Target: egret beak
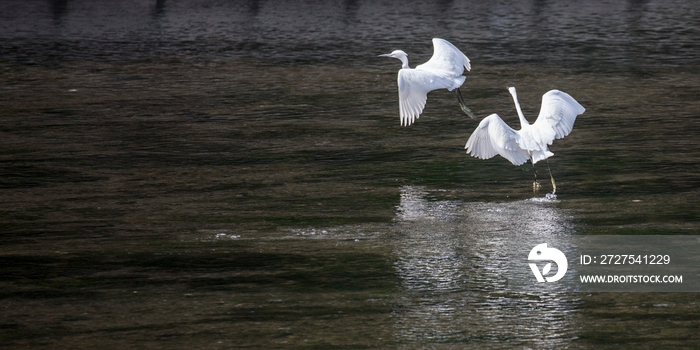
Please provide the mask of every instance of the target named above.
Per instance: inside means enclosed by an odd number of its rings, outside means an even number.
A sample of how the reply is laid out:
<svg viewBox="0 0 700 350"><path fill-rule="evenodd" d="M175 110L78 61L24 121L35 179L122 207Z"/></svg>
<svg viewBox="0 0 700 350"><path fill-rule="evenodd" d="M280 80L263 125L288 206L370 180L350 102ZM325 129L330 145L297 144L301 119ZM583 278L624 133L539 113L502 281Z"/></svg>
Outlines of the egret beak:
<svg viewBox="0 0 700 350"><path fill-rule="evenodd" d="M377 57L392 57L391 54L380 54L382 55L378 55Z"/></svg>

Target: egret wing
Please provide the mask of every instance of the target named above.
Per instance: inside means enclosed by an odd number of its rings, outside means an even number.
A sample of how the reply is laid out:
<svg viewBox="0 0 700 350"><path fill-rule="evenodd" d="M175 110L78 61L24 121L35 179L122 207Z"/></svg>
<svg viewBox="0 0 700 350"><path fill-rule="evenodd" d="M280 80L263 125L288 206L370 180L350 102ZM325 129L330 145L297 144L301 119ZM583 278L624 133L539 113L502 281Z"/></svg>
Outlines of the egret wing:
<svg viewBox="0 0 700 350"><path fill-rule="evenodd" d="M542 104L539 116L533 125L534 129L533 136L542 144L552 144L553 140L562 138L568 135L572 130L577 116L585 112L585 108L580 105L576 100L567 93L557 90L551 90L544 94L542 100Z"/></svg>
<svg viewBox="0 0 700 350"><path fill-rule="evenodd" d="M470 137L465 146L467 153L477 158L488 159L498 154L507 159L515 165L522 165L530 158L529 153L525 150L521 149L518 143L520 136L517 131L508 126L497 114L492 114L482 120Z"/></svg>
<svg viewBox="0 0 700 350"><path fill-rule="evenodd" d="M398 74L398 81L401 125L407 126L412 124L421 114L425 106L428 92L437 89L449 87L449 81L430 72L412 69L401 69Z"/></svg>
<svg viewBox="0 0 700 350"><path fill-rule="evenodd" d="M452 44L444 39L434 38L432 40L434 48L434 53L430 60L416 67L416 69L435 70L444 71L453 76L458 76L463 74L465 67L469 72L471 68L470 61L464 53L463 53Z"/></svg>

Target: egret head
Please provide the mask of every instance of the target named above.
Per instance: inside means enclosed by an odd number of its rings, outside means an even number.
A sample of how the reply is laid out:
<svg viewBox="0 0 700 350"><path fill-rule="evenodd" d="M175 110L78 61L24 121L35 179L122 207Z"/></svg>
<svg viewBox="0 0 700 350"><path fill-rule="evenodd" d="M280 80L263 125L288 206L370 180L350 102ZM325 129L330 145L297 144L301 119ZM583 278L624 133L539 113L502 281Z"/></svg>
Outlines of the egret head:
<svg viewBox="0 0 700 350"><path fill-rule="evenodd" d="M402 61L403 67L404 68L408 68L408 60L407 56L408 56L404 51L400 50L394 50L394 51L388 54L377 55L379 56L377 57L389 57L398 59Z"/></svg>
<svg viewBox="0 0 700 350"><path fill-rule="evenodd" d="M509 91L511 95L516 95L516 89L513 87L508 87L508 91Z"/></svg>
<svg viewBox="0 0 700 350"><path fill-rule="evenodd" d="M377 56L380 57L390 57L400 59L400 57L406 57L408 56L404 51L400 50L394 50L394 51L388 54L382 54Z"/></svg>

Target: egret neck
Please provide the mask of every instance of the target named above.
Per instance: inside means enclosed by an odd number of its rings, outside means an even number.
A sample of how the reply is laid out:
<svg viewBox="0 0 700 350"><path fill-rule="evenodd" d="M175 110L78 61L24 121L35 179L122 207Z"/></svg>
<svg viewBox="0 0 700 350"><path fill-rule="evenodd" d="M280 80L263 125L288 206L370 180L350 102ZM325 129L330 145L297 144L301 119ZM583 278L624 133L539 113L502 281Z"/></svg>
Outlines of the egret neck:
<svg viewBox="0 0 700 350"><path fill-rule="evenodd" d="M514 87L509 87L508 89L513 98L514 102L520 121L521 125L521 129L526 127L530 125L529 123L525 118L520 105L517 97L517 93Z"/></svg>

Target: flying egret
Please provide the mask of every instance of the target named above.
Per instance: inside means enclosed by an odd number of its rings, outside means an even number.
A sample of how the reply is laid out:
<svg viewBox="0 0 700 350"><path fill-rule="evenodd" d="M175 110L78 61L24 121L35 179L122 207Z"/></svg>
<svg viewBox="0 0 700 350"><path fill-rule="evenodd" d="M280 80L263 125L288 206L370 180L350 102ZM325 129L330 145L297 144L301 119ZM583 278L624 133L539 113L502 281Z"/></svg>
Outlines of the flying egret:
<svg viewBox="0 0 700 350"><path fill-rule="evenodd" d="M456 90L459 103L462 110L473 119L477 118L465 104L459 88L464 82L466 78L463 74L465 67L468 72L471 68L469 59L458 49L452 44L444 39L433 38L434 53L430 60L423 64L419 65L414 69L409 68L407 54L401 50L396 50L388 54L382 54L377 57L389 57L401 60L403 67L399 70L397 79L399 91L400 113L401 125L407 126L412 124L421 114L425 106L428 92L444 88L449 91Z"/></svg>
<svg viewBox="0 0 700 350"><path fill-rule="evenodd" d="M551 90L543 95L541 110L535 123L529 124L522 113L515 87L509 87L521 124L521 129L517 131L508 126L497 114L492 114L483 119L467 141L465 148L469 154L477 158L488 159L498 154L507 159L514 165L519 166L531 160L534 170L534 164L553 155L547 147L556 139L563 138L571 132L577 116L585 112L585 108L567 93L557 90ZM556 191L556 185L547 161L554 195ZM535 181L532 186L535 191L539 188L535 169Z"/></svg>

